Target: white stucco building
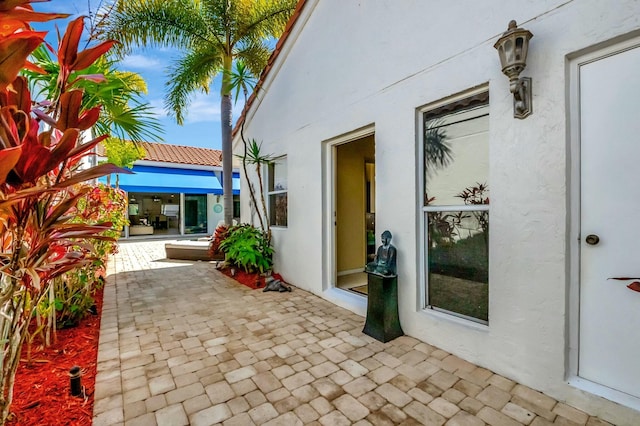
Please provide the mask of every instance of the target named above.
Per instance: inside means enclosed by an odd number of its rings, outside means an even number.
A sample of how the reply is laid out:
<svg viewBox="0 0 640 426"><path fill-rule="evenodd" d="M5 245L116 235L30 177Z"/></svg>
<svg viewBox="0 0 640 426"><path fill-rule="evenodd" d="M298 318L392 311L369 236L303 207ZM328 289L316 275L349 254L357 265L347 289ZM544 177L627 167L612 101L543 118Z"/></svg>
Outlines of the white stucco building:
<svg viewBox="0 0 640 426"><path fill-rule="evenodd" d="M361 270L379 244L382 231L389 228L398 251L399 313L404 332L616 424L640 424L640 294L626 286L632 282L607 279L640 276L640 198L635 171L640 160L640 124L637 102L640 97L640 2L635 0L397 1L303 0L243 116L246 136L262 142L262 149L278 160L265 170L275 249L275 269L289 282L364 316L367 298ZM513 117L513 98L494 46L512 19L532 33L524 76L532 78L532 114L522 120ZM241 198L243 222L251 219L245 180ZM236 133L233 148L240 154L242 145Z"/></svg>

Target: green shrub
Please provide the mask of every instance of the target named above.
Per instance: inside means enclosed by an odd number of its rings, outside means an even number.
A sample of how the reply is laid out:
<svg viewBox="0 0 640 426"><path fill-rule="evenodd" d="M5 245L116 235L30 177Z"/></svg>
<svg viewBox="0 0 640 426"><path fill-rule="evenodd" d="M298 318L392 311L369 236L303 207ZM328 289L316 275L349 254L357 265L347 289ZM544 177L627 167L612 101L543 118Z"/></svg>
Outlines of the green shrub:
<svg viewBox="0 0 640 426"><path fill-rule="evenodd" d="M229 230L227 238L220 245L220 249L225 253L227 262L232 265L240 268L249 273L258 272L263 273L272 269L273 261L273 249L270 245L270 240L267 233L259 229L247 224L232 226Z"/></svg>

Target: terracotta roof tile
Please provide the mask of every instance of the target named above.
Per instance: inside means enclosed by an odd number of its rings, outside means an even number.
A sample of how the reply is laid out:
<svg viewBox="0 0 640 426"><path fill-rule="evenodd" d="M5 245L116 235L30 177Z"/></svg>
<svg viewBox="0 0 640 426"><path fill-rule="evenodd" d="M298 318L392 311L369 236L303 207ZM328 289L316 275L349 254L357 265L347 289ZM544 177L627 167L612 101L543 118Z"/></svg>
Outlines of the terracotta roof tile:
<svg viewBox="0 0 640 426"><path fill-rule="evenodd" d="M293 27L298 19L307 0L299 0L296 7L274 49L265 67L262 71L259 79L251 95L245 104L241 114L236 123L236 125L233 130L233 136L238 132L246 117L246 114L251 107L256 98L256 94L260 91L266 78L273 66L274 62L281 52L283 46L291 32Z"/></svg>
<svg viewBox="0 0 640 426"><path fill-rule="evenodd" d="M161 143L141 142L140 144L146 152L146 156L142 160L172 163L186 164L208 166L222 166L222 152L218 150L196 147L176 145Z"/></svg>

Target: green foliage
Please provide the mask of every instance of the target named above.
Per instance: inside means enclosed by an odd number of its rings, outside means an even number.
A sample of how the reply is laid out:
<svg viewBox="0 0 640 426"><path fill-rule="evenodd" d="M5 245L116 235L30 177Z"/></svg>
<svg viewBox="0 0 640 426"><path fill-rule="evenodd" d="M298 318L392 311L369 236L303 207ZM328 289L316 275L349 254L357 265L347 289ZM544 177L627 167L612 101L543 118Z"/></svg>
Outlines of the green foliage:
<svg viewBox="0 0 640 426"><path fill-rule="evenodd" d="M486 236L483 232L469 237L460 239L452 243L437 246L429 249L429 272L434 273L461 278L477 282L488 283L488 256L487 247L485 243Z"/></svg>
<svg viewBox="0 0 640 426"><path fill-rule="evenodd" d="M98 135L110 134L118 139L139 142L150 139L161 140L163 131L162 125L149 103L144 100L147 90L146 82L138 73L116 70L116 61L101 56L87 68L71 71L69 79L73 81L74 87L83 91L82 108L87 109L101 106L100 115L93 130ZM42 44L31 54L31 59L36 65L45 70L46 74L28 70L21 72L29 78L30 88L40 97L52 98L58 96L61 89L58 81L61 70L59 63L54 60L47 49Z"/></svg>
<svg viewBox="0 0 640 426"><path fill-rule="evenodd" d="M130 141L122 140L115 138L108 138L103 143L105 150L106 157L110 163L120 167L132 168L135 161L144 157L146 154L145 150L140 146Z"/></svg>
<svg viewBox="0 0 640 426"><path fill-rule="evenodd" d="M81 319L90 311L95 304L94 294L103 284L103 278L96 278L93 269L97 267L104 267L103 261L97 261L93 268L89 267L82 268L71 273L66 274L64 278L59 278L54 281L54 292L55 296L53 304L56 312L56 326L58 329L76 326ZM46 312L46 310L51 303L51 300L44 300L39 308Z"/></svg>
<svg viewBox="0 0 640 426"><path fill-rule="evenodd" d="M242 224L230 227L228 237L220 244L220 248L226 255L227 262L244 270L249 273L256 272L264 273L272 269L273 261L273 249L270 245L270 241L267 234L263 231L248 224Z"/></svg>
<svg viewBox="0 0 640 426"><path fill-rule="evenodd" d="M94 187L83 197L79 199L75 208L71 212L75 218L71 221L75 223L94 224L106 222L112 223L112 228L105 231L100 235L108 239L97 239L91 242L94 255L93 261L69 272L54 282L54 292L56 316L58 327L66 327L75 325L79 320L85 316L94 303L93 294L102 285L107 256L117 251L116 241L120 235L120 231L128 222L126 211L126 197L124 191L103 184L99 184Z"/></svg>
<svg viewBox="0 0 640 426"><path fill-rule="evenodd" d="M231 94L228 82L234 60L242 59L253 75L258 75L266 64L271 52L268 40L272 37L279 37L296 5L296 0L248 0L238 1L216 0L117 0L112 8L105 10L99 31L107 37L117 38L121 43L116 47L126 54L136 46L143 47L147 46L177 48L182 54L167 69L167 91L165 102L167 110L175 116L177 123L182 123L188 110L191 95L197 91L208 92L214 77L221 72L227 76L221 95Z"/></svg>
<svg viewBox="0 0 640 426"><path fill-rule="evenodd" d="M232 171L232 73L234 61L241 59L251 75L257 76L266 65L271 52L270 40L281 35L297 4L296 0L116 0L111 8L105 8L101 15L100 34L118 39L121 43L117 46L124 53L128 53L135 47L168 47L180 52L180 56L167 67L165 107L179 125L184 122L193 94L197 92L208 93L215 77L222 73L222 82L220 88L223 171L224 222L231 226L233 216Z"/></svg>
<svg viewBox="0 0 640 426"><path fill-rule="evenodd" d="M29 80L24 70L35 68L25 60L37 46L44 42L45 32L32 32L28 22L35 17L38 22L67 16L58 14L30 14L30 0L3 2L0 25L6 33L0 39L0 108L2 112L0 123L0 239L0 352L2 367L0 371L0 425L4 423L9 414L15 376L23 344L29 335L29 325L39 304L52 288L53 282L71 271L87 266L97 259L92 241L114 240L106 234L114 224L100 221L89 224L84 221L72 222L79 215L76 207L81 199L91 193L91 187L80 183L111 173L130 173L111 164L104 164L83 170L79 167L81 159L106 136L83 143L80 133L92 128L100 117L100 104L90 108L83 104L84 92L73 74L89 67L109 50L115 42L111 40L80 51L78 47L84 27L82 17L70 22L59 44L57 59L59 72L56 78L54 95L42 99L34 98L29 89ZM91 75L84 78L99 83L103 76ZM36 315L36 333L42 328L41 317ZM52 315L47 315L47 321L52 321Z"/></svg>
<svg viewBox="0 0 640 426"><path fill-rule="evenodd" d="M255 87L257 80L254 74L249 69L244 60L240 59L235 61L235 68L230 74L230 82L232 91L234 91L234 101L236 104L241 90L243 92L245 104L247 100L249 91Z"/></svg>
<svg viewBox="0 0 640 426"><path fill-rule="evenodd" d="M261 229L266 231L270 239L270 226L264 194L264 184L262 174L263 166L273 161L273 156L269 154L262 154L262 144L253 139L249 141L245 140L243 129L245 123L242 123L240 132L244 150L244 154L238 157L242 159L243 170L247 178L251 204L255 209L260 225ZM259 190L262 212L258 206L258 196L252 182L249 179L247 164L253 164L258 181Z"/></svg>

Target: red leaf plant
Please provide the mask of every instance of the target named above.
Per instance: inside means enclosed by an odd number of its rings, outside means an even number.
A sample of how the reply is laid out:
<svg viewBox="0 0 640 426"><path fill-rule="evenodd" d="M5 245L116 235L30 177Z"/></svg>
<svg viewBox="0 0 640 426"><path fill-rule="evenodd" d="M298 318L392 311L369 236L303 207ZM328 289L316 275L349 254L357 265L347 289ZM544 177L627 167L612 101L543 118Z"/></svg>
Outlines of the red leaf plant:
<svg viewBox="0 0 640 426"><path fill-rule="evenodd" d="M55 98L36 102L32 100L27 79L19 74L22 69L35 69L27 60L30 53L43 42L45 33L32 31L28 22L56 19L67 15L34 12L29 4L34 0L0 0L0 143L0 352L2 359L0 374L2 389L0 396L1 425L9 415L16 369L31 317L39 303L45 298L53 280L65 273L94 261L96 257L93 241L114 239L106 233L113 227L111 222L83 222L78 220L78 202L89 194L91 187L79 183L110 173L128 173L108 163L83 170L80 161L104 136L83 144L79 137L81 132L91 128L98 119L99 109L82 110L81 103L83 92L75 88L72 74L89 66L109 49L114 42L108 41L82 51L77 50L83 27L83 17L73 21L61 40L58 55L60 74Z"/></svg>

